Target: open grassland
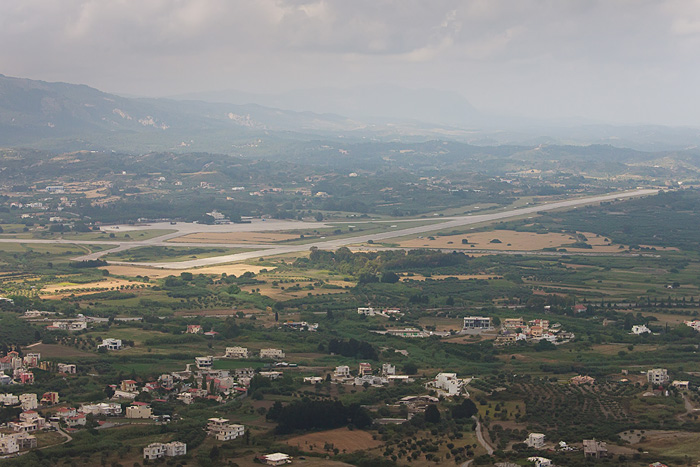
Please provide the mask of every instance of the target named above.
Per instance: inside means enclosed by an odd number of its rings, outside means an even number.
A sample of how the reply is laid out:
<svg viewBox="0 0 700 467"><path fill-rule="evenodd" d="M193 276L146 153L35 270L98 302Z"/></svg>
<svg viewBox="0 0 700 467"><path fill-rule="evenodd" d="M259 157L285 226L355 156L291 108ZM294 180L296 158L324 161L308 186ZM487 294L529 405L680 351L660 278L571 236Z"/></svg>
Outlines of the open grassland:
<svg viewBox="0 0 700 467"><path fill-rule="evenodd" d="M108 254L104 259L108 261L133 262L174 262L228 255L250 251L250 249L236 248L218 248L192 247L194 248L180 247L145 246Z"/></svg>
<svg viewBox="0 0 700 467"><path fill-rule="evenodd" d="M122 232L117 230L90 232L68 232L60 234L60 238L68 240L74 240L89 241L93 240L108 241L142 241L176 232L176 230L168 229L152 229L150 230L131 230Z"/></svg>
<svg viewBox="0 0 700 467"><path fill-rule="evenodd" d="M298 239L300 235L295 235L286 233L266 232L203 232L185 235L169 241L184 243L242 243L263 244L274 243Z"/></svg>
<svg viewBox="0 0 700 467"><path fill-rule="evenodd" d="M53 359L67 357L78 357L83 358L96 356L95 354L88 352L82 351L76 348L57 344L37 344L28 348L33 352L41 353L43 359Z"/></svg>
<svg viewBox="0 0 700 467"><path fill-rule="evenodd" d="M700 433L673 431L650 430L642 431L636 429L634 433L626 432L621 435L622 438L629 441L632 448L641 448L645 451L658 455L663 456L683 457L687 456L692 460L696 462L700 460Z"/></svg>

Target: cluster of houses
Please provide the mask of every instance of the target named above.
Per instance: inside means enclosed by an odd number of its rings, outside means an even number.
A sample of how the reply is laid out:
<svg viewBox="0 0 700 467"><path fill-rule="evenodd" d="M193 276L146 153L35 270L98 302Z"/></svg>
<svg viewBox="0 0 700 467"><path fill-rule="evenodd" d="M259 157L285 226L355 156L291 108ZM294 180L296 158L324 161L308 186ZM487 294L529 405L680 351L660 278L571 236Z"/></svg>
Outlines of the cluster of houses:
<svg viewBox="0 0 700 467"><path fill-rule="evenodd" d="M227 347L225 353L224 357L227 358L246 359L251 357L251 354L247 348L238 346L233 347ZM271 348L265 348L259 350L259 355L261 359L271 359L276 360L280 359L285 358L286 355L283 350L279 349Z"/></svg>
<svg viewBox="0 0 700 467"><path fill-rule="evenodd" d="M590 459L600 459L608 457L607 443L592 439L582 441L582 450L585 458ZM529 433L528 438L523 442L529 447L535 449L545 449L545 435L541 433ZM530 457L527 461L534 462L537 467L547 467L553 465L551 459L540 457ZM556 447L557 451L575 451L577 448L569 446L565 441L560 441Z"/></svg>
<svg viewBox="0 0 700 467"><path fill-rule="evenodd" d="M283 328L299 331L317 332L319 325L318 323L310 323L303 321L299 322L289 321L282 324Z"/></svg>
<svg viewBox="0 0 700 467"><path fill-rule="evenodd" d="M34 384L34 375L30 368L38 368L41 357L39 353L28 353L22 357L18 352L13 350L7 353L4 357L0 358L0 385L19 384Z"/></svg>
<svg viewBox="0 0 700 467"><path fill-rule="evenodd" d="M397 316L401 315L400 309L390 308L382 310L376 310L371 307L357 307L357 314L372 317L377 316L381 317L388 318L392 316Z"/></svg>
<svg viewBox="0 0 700 467"><path fill-rule="evenodd" d="M575 333L564 331L559 323L550 324L549 320L543 319L536 319L525 322L522 318L508 318L502 320L501 325L500 332L495 341L495 345L507 345L515 343L519 341L532 342L547 341L556 344L560 344L568 342L575 338ZM465 318L465 326L467 322L467 318Z"/></svg>
<svg viewBox="0 0 700 467"><path fill-rule="evenodd" d="M38 368L45 371L51 371L55 369L58 373L71 374L76 373L77 369L75 365L69 364L59 363L55 365L46 361L41 361L41 353L28 353L21 357L18 352L13 350L8 352L4 357L0 357L0 385L22 384L27 385L34 383L34 377L33 368Z"/></svg>
<svg viewBox="0 0 700 467"><path fill-rule="evenodd" d="M331 382L338 384L344 384L362 386L367 385L377 387L387 385L391 382L414 381L410 376L397 374L395 366L388 363L383 364L379 374L375 374L370 363L364 362L360 362L358 368L356 375L353 375L349 366L345 365L337 366L331 376ZM324 379L320 377L307 377L303 381L313 384L321 382Z"/></svg>

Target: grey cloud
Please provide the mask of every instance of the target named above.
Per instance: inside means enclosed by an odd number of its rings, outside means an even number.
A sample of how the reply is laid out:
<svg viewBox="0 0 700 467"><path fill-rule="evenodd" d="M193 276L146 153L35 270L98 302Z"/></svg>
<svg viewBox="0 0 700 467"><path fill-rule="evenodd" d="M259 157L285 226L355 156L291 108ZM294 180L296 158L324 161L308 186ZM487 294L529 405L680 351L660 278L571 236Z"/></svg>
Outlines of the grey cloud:
<svg viewBox="0 0 700 467"><path fill-rule="evenodd" d="M694 83L700 78L700 3L690 0L570 0L307 0L9 0L0 5L0 72L17 76L85 83L108 90L151 95L224 88L270 91L326 85L346 86L384 82L413 87L434 87L458 91L482 108L540 116L583 116L599 119L630 121L635 119L700 123L686 97L696 95Z"/></svg>

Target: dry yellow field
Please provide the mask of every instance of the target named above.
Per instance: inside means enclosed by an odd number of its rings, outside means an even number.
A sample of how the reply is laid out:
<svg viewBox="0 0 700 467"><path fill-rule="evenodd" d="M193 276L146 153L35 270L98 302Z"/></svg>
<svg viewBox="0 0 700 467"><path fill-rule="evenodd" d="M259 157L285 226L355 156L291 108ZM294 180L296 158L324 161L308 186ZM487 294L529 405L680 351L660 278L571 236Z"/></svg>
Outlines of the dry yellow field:
<svg viewBox="0 0 700 467"><path fill-rule="evenodd" d="M223 273L237 276L247 272L259 273L263 269L271 269L270 267L242 264L237 264L221 265L199 268L185 269L187 270L151 268L138 266L120 265L109 265L100 269L107 269L112 274L133 277L139 275L151 278L160 278L172 275L178 275L183 272L190 272L194 274L204 274L219 275Z"/></svg>
<svg viewBox="0 0 700 467"><path fill-rule="evenodd" d="M534 251L546 248L559 248L564 245L576 242L576 238L568 234L554 233L540 234L529 232L519 232L508 230L494 230L496 231L479 232L457 235L435 237L435 240L430 240L426 237L406 240L400 243L400 247L419 248L434 248L457 249L505 250ZM601 252L618 252L619 246L605 241L604 237L589 233L583 233L588 239L588 243L594 248L590 249L577 249L566 246L567 250L576 251ZM461 244L464 238L468 239L469 244ZM502 243L490 243L496 238Z"/></svg>
<svg viewBox="0 0 700 467"><path fill-rule="evenodd" d="M41 293L50 293L48 294L66 292L71 290L88 288L93 287L108 288L141 284L143 282L134 282L122 279L107 279L107 280L92 282L85 284L61 284L49 285L41 289Z"/></svg>
<svg viewBox="0 0 700 467"><path fill-rule="evenodd" d="M374 440L371 434L367 432L359 430L350 430L347 428L336 429L302 435L287 439L286 443L291 446L295 446L304 451L308 451L312 449L315 451L323 450L326 443L334 444L332 445L342 451L353 452L366 449L371 449L382 445L383 443L378 440Z"/></svg>
<svg viewBox="0 0 700 467"><path fill-rule="evenodd" d="M171 240L172 242L197 243L273 243L288 240L299 239L298 235L270 232L203 232L201 233L195 233L176 238Z"/></svg>

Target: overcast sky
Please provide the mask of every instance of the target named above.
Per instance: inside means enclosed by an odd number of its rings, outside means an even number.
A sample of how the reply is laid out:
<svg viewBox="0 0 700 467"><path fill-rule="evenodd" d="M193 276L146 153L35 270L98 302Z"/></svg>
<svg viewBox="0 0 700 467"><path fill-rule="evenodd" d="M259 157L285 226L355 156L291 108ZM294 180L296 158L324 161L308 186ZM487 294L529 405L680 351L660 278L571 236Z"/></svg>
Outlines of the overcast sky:
<svg viewBox="0 0 700 467"><path fill-rule="evenodd" d="M339 0L335 1L269 0L1 0L0 7L0 73L19 77L87 84L109 92L148 96L226 89L268 93L322 86L344 87L369 84L394 84L410 88L428 87L459 92L481 110L504 114L548 118L579 117L606 122L700 125L700 0Z"/></svg>

